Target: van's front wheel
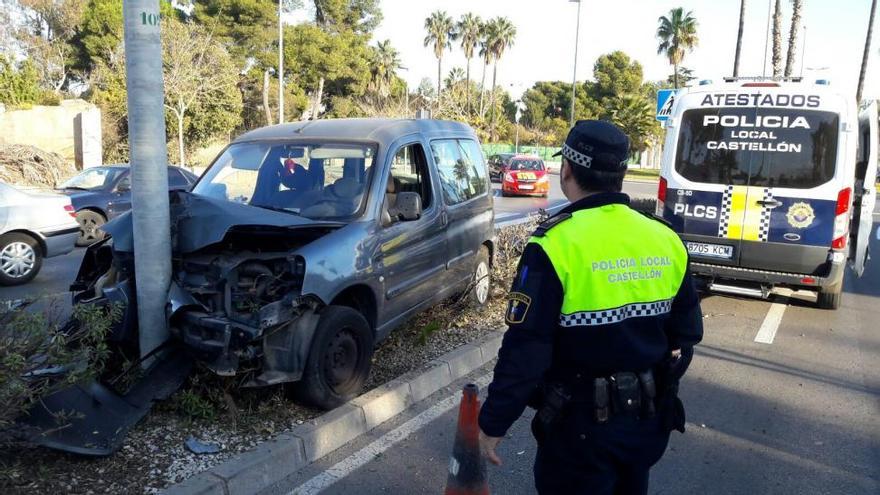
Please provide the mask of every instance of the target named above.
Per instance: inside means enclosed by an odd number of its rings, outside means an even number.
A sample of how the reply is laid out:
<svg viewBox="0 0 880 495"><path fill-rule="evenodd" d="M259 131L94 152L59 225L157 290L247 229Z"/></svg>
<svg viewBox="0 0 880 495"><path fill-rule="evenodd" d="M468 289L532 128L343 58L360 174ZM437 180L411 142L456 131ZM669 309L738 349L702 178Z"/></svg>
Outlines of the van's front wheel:
<svg viewBox="0 0 880 495"><path fill-rule="evenodd" d="M369 376L373 351L373 337L371 328L365 318L354 309L341 306L329 306L322 312L314 336L302 380L293 386L296 398L310 405L324 409L331 409L339 406L357 396Z"/></svg>

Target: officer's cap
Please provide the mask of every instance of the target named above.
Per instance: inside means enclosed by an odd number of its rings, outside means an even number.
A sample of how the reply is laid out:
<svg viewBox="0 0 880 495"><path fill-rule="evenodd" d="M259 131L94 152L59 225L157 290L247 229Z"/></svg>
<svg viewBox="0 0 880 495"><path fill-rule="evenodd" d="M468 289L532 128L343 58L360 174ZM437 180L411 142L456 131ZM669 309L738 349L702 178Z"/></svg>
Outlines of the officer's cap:
<svg viewBox="0 0 880 495"><path fill-rule="evenodd" d="M596 120L579 120L570 131L561 151L553 156L563 155L572 164L599 171L618 172L626 169L626 163L629 153L630 139L619 129L609 122Z"/></svg>

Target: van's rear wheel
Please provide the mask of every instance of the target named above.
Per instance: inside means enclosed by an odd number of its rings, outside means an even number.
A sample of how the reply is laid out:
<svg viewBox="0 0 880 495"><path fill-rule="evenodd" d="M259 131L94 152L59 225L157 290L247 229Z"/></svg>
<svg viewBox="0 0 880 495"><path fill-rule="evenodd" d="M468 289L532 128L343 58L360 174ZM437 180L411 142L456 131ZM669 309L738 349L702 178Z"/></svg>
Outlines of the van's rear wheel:
<svg viewBox="0 0 880 495"><path fill-rule="evenodd" d="M491 292L491 269L488 249L484 246L482 246L476 258L476 263L472 282L473 286L469 295L470 300L472 305L479 308L485 306L489 299Z"/></svg>
<svg viewBox="0 0 880 495"><path fill-rule="evenodd" d="M840 306L842 295L842 286L839 285L835 287L825 290L820 290L817 299L817 306L822 309L837 310Z"/></svg>
<svg viewBox="0 0 880 495"><path fill-rule="evenodd" d="M321 314L311 347L302 380L294 385L294 391L296 398L307 404L324 409L333 409L354 398L361 390L369 375L373 350L373 336L369 324L361 314L352 308L340 306L329 306Z"/></svg>

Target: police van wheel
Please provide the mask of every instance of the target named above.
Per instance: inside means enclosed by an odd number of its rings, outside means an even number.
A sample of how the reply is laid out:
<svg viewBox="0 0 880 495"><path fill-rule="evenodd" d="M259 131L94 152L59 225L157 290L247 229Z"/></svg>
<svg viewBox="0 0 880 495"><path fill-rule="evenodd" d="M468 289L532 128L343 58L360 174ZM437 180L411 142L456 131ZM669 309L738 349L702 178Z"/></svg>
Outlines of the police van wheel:
<svg viewBox="0 0 880 495"><path fill-rule="evenodd" d="M341 405L357 396L366 381L370 371L373 349L373 334L368 322L359 312L351 308L340 306L329 306L322 312L314 335L302 380L293 385L293 392L296 399L304 403L323 409L331 409Z"/></svg>
<svg viewBox="0 0 880 495"><path fill-rule="evenodd" d="M491 295L491 269L488 250L484 245L477 254L472 284L473 286L470 292L469 296L471 304L476 307L482 307L486 305Z"/></svg>
<svg viewBox="0 0 880 495"><path fill-rule="evenodd" d="M827 291L822 290L818 293L817 302L817 306L822 309L836 310L840 307L842 295L842 287L838 286Z"/></svg>

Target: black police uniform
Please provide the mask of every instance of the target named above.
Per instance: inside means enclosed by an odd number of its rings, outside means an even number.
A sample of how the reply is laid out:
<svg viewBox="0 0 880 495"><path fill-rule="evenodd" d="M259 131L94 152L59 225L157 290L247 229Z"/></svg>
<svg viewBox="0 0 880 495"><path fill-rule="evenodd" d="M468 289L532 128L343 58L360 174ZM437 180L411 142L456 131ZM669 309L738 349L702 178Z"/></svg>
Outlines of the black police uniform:
<svg viewBox="0 0 880 495"><path fill-rule="evenodd" d="M535 483L539 493L642 494L647 492L649 468L659 460L666 448L671 429L683 430L683 410L677 398L677 383L690 362L694 345L702 339L702 319L698 296L689 272L685 272L677 294L656 314L633 312L603 324L588 326L564 326L560 316L565 295L562 283L547 253L539 244L532 242L525 249L512 290L507 320L510 328L505 335L486 400L480 413L479 424L485 435L501 438L529 404L540 408L532 427L539 445L535 465ZM611 408L606 421L598 422L596 404L596 378L607 377L623 372L643 372L651 369L657 382L656 399L641 398L644 406L636 413ZM630 203L627 195L619 193L601 193L589 196L569 206L539 228L535 235L541 236L582 212ZM586 231L570 241L574 243L615 243L601 232ZM554 395L564 397L565 404L548 425L541 421ZM579 148L596 156L602 151L602 142L592 142ZM583 136L569 136L570 150L584 144ZM682 349L682 357L676 361L666 359L673 349ZM647 411L649 401L657 411Z"/></svg>

